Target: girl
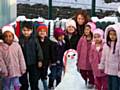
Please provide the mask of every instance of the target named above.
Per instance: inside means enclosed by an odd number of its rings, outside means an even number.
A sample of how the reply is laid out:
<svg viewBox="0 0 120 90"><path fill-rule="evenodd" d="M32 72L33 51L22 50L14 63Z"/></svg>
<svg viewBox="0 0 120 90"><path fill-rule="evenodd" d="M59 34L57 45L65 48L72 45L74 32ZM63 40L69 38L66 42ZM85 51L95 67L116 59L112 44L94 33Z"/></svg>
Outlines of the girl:
<svg viewBox="0 0 120 90"><path fill-rule="evenodd" d="M94 84L94 79L93 74L89 60L89 56L91 44L92 38L93 37L92 30L93 30L92 27L96 25L95 24L91 22L91 24L89 24L89 23L85 25L85 28L83 36L81 37L78 43L77 47L78 57L78 61L77 65L79 72L80 70L81 75L85 81L85 84L89 86L88 87L88 88L92 88ZM88 82L88 84L86 83ZM89 83L88 81L89 80Z"/></svg>
<svg viewBox="0 0 120 90"><path fill-rule="evenodd" d="M66 26L66 31L65 40L67 44L67 48L70 49L71 48L72 49L76 49L77 45L77 42L79 38L77 34L76 28L76 24L74 20L70 19L68 21L67 19Z"/></svg>
<svg viewBox="0 0 120 90"><path fill-rule="evenodd" d="M85 26L85 23L86 25L89 20L89 16L88 16L86 11L82 10L81 10L79 11L75 14L75 20L77 28L77 30L79 38L83 35Z"/></svg>
<svg viewBox="0 0 120 90"><path fill-rule="evenodd" d="M54 80L56 80L56 87L61 81L61 79L63 67L63 56L66 49L66 46L64 38L65 33L64 32L61 28L55 28L54 32L54 36L55 38L54 43L51 48L52 48L53 60L52 58L50 69L51 72L49 76L49 87L50 89L55 87L52 85L54 84Z"/></svg>
<svg viewBox="0 0 120 90"><path fill-rule="evenodd" d="M103 30L99 29L97 29L93 31L93 43L92 43L89 57L90 63L92 67L93 72L95 80L97 90L107 90L107 77L105 73L100 71L98 68L98 66L100 62L101 57L103 48Z"/></svg>
<svg viewBox="0 0 120 90"><path fill-rule="evenodd" d="M7 76L8 74L7 68L5 63L4 60L4 59L6 55L5 54L6 50L8 50L8 47L7 46L3 44L2 35L1 36L2 31L0 34L0 90L2 90L2 78Z"/></svg>
<svg viewBox="0 0 120 90"><path fill-rule="evenodd" d="M51 49L52 41L47 37L48 29L46 25L42 23L41 23L39 27L37 29L38 37L40 45L42 49L44 61L43 59L42 63L42 67L39 69L40 73L40 77L43 83L44 89L44 90L48 90L47 83L47 77L48 67L50 63L51 57L52 59L51 53Z"/></svg>
<svg viewBox="0 0 120 90"><path fill-rule="evenodd" d="M7 55L4 60L5 63L7 68L8 73L7 77L4 77L3 80L3 89L6 90L10 90L11 87L15 88L13 89L15 90L19 90L20 88L19 77L23 74L25 73L26 69L26 67L22 51L20 45L15 41L19 41L18 40L14 32L14 30L12 26L4 26L2 29L3 36L3 40L4 42L8 47L8 49L6 53Z"/></svg>
<svg viewBox="0 0 120 90"><path fill-rule="evenodd" d="M110 25L106 28L105 33L105 43L103 47L103 49L101 61L99 67L99 69L104 70L104 71L108 76L108 90L120 90L119 83L119 79L117 75L118 75L119 68L120 56L120 52L119 54L120 50L120 42L119 44L120 39L119 37L120 31L117 25Z"/></svg>

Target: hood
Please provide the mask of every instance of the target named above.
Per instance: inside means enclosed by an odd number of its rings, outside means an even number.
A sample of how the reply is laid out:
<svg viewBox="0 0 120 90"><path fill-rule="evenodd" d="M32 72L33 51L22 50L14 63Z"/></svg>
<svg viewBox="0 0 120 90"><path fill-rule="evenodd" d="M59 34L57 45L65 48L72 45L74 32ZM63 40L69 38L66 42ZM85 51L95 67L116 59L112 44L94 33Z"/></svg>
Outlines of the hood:
<svg viewBox="0 0 120 90"><path fill-rule="evenodd" d="M109 25L105 30L105 41L106 43L108 32L111 30L108 28L112 28L116 31L117 37L117 41L116 46L120 45L120 25L119 27L120 24L112 24L114 25Z"/></svg>

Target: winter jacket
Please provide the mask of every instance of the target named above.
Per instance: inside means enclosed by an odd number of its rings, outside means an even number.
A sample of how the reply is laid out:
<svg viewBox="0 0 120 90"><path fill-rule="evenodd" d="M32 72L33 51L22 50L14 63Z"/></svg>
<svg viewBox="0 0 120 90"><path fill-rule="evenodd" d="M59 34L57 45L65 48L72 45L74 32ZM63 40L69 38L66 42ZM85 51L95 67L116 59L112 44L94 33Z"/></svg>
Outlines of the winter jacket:
<svg viewBox="0 0 120 90"><path fill-rule="evenodd" d="M69 38L67 34L65 37L65 39L67 46L68 49L75 49L76 51L78 41L79 39L78 35L72 35L70 39Z"/></svg>
<svg viewBox="0 0 120 90"><path fill-rule="evenodd" d="M7 55L7 53L6 53L8 49L8 46L0 42L0 76L3 77L8 76L8 72L7 67L4 60Z"/></svg>
<svg viewBox="0 0 120 90"><path fill-rule="evenodd" d="M52 55L51 51L52 53L52 48L51 48L53 43L50 39L46 37L43 43L40 39L39 42L42 49L43 55L44 60L42 61L43 63L43 67L46 66L48 66L49 65L51 60L52 60Z"/></svg>
<svg viewBox="0 0 120 90"><path fill-rule="evenodd" d="M80 71L80 69L85 70L91 70L91 66L89 60L89 54L91 46L91 42L87 42L87 40L85 36L82 36L79 41L77 46L78 58L77 66Z"/></svg>
<svg viewBox="0 0 120 90"><path fill-rule="evenodd" d="M63 66L63 57L64 53L66 50L66 45L65 41L62 41L61 45L62 44L61 46L60 43L56 40L54 38L53 43L53 44L51 48L52 48L52 54L53 60L52 58L51 64L56 64L62 66Z"/></svg>
<svg viewBox="0 0 120 90"><path fill-rule="evenodd" d="M19 42L22 48L23 53L25 58L26 64L28 66L35 64L39 61L42 61L43 59L43 55L41 47L37 38L33 35L32 35L26 40L24 36L23 35L19 38Z"/></svg>
<svg viewBox="0 0 120 90"><path fill-rule="evenodd" d="M7 55L4 59L5 65L6 63L8 73L8 77L19 77L26 72L26 66L24 58L21 47L20 46L17 42L13 42L9 47L8 45L8 49L6 53Z"/></svg>
<svg viewBox="0 0 120 90"><path fill-rule="evenodd" d="M111 43L111 47L110 47L106 44L104 44L103 49L101 61L99 67L99 69L103 69L106 74L110 75L117 76L120 71L120 66L119 68L120 62L120 31L117 25L110 25L106 28L105 33L105 41L106 43L108 33L110 29L107 28L113 28L116 32L117 36L117 40L116 45L115 52L113 55L113 47Z"/></svg>
<svg viewBox="0 0 120 90"><path fill-rule="evenodd" d="M82 26L78 25L77 26L77 34L79 38L79 40L82 36L84 32L85 25L80 25Z"/></svg>
<svg viewBox="0 0 120 90"><path fill-rule="evenodd" d="M91 45L91 50L90 51L89 58L92 69L93 73L95 77L101 77L107 75L99 69L98 68L99 63L100 65L101 56L102 54L103 46L102 44L99 51L96 50L96 46L95 45Z"/></svg>

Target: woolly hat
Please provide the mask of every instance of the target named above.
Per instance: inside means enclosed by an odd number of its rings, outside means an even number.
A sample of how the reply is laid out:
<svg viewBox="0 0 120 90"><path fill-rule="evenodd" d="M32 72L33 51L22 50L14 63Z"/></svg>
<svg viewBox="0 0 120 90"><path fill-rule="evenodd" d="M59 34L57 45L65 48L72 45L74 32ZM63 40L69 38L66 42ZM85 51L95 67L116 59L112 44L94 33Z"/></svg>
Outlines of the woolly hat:
<svg viewBox="0 0 120 90"><path fill-rule="evenodd" d="M85 25L89 25L91 28L92 33L96 28L96 24L93 22L89 22Z"/></svg>
<svg viewBox="0 0 120 90"><path fill-rule="evenodd" d="M70 26L73 26L76 30L77 26L76 28L76 22L74 20L70 19L68 19L66 23L66 28Z"/></svg>
<svg viewBox="0 0 120 90"><path fill-rule="evenodd" d="M59 36L64 35L65 35L64 31L60 28L55 28L54 32L54 36L57 40Z"/></svg>
<svg viewBox="0 0 120 90"><path fill-rule="evenodd" d="M14 37L14 41L18 42L19 41L18 38L15 33L14 29L11 25L7 25L3 27L2 30L2 34L3 34L7 31L11 32L12 34L13 32Z"/></svg>
<svg viewBox="0 0 120 90"><path fill-rule="evenodd" d="M44 24L40 24L37 29L37 33L38 32L42 30L43 30L48 33L48 29L46 25Z"/></svg>
<svg viewBox="0 0 120 90"><path fill-rule="evenodd" d="M100 38L103 39L104 33L102 29L97 28L93 31L93 35L98 34L102 37Z"/></svg>

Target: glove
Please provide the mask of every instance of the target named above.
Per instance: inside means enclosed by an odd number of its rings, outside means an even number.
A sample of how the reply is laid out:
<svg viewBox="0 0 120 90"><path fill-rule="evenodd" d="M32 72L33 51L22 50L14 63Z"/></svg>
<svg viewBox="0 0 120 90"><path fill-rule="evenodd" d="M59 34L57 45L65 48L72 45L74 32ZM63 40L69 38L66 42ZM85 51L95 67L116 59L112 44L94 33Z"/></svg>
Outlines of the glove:
<svg viewBox="0 0 120 90"><path fill-rule="evenodd" d="M118 73L118 77L120 78L120 70Z"/></svg>
<svg viewBox="0 0 120 90"><path fill-rule="evenodd" d="M104 70L105 66L102 64L98 64L98 69L103 70Z"/></svg>

